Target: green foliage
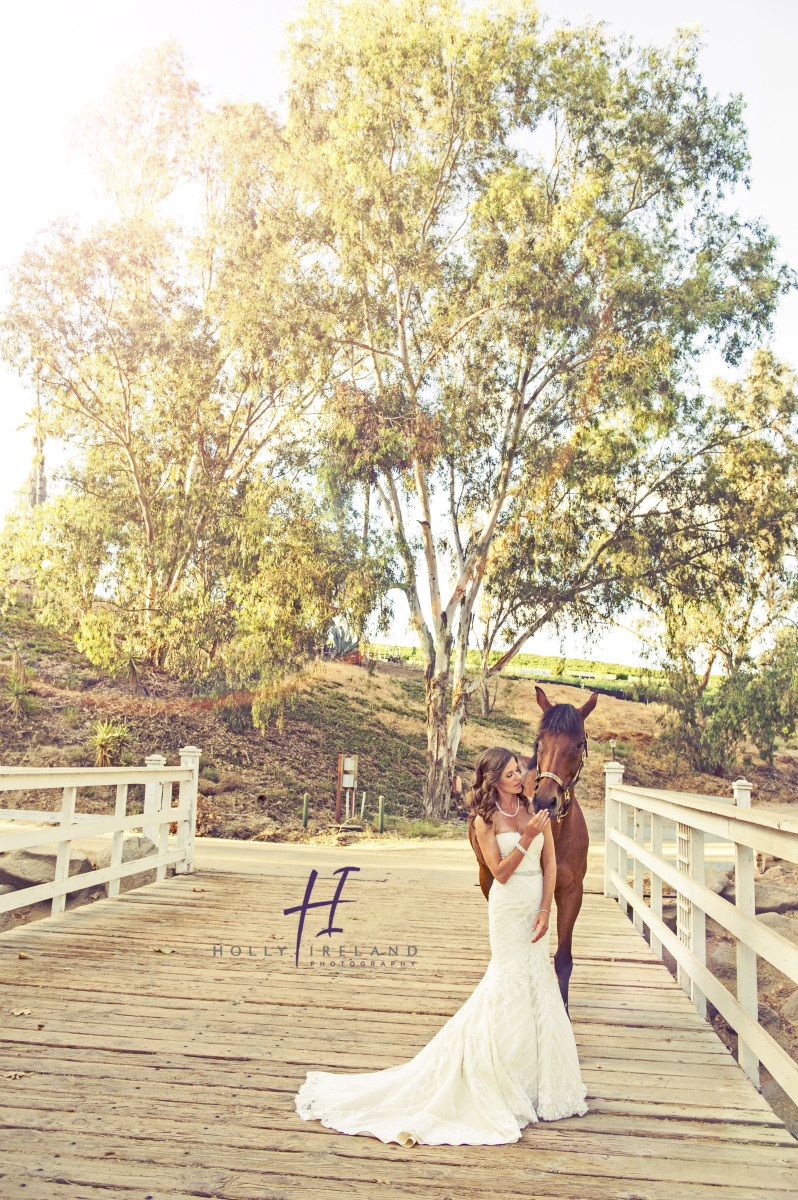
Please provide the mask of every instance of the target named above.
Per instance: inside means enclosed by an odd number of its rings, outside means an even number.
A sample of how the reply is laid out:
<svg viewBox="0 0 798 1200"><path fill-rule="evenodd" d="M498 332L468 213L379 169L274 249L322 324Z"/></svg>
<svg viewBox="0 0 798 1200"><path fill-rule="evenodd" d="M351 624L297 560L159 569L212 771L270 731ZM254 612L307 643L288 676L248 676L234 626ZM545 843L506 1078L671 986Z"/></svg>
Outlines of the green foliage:
<svg viewBox="0 0 798 1200"><path fill-rule="evenodd" d="M86 747L94 753L94 766L99 767L107 767L120 762L124 752L128 748L131 738L131 732L127 725L116 722L112 719L97 721L86 742Z"/></svg>
<svg viewBox="0 0 798 1200"><path fill-rule="evenodd" d="M760 754L772 767L776 746L794 734L798 717L798 637L792 627L780 631L772 647L755 662L747 657L714 689L700 689L693 673L678 675L673 671L671 686L664 697L672 710L661 739L663 745L685 755L696 769L730 775L739 768L739 759L746 739L753 741Z"/></svg>
<svg viewBox="0 0 798 1200"><path fill-rule="evenodd" d="M15 720L22 720L32 713L32 692L25 676L13 674L3 680L3 689L6 694L6 706Z"/></svg>
<svg viewBox="0 0 798 1200"><path fill-rule="evenodd" d="M118 78L105 102L88 113L79 138L105 191L107 214L90 229L65 220L48 228L17 264L1 330L4 357L38 388L43 427L76 451L56 500L12 515L4 532L0 563L9 573L24 562L41 619L69 632L92 662L143 692L142 670L153 665L186 677L225 684L268 684L307 661L324 642L330 622L341 617L363 624L382 595L381 557L350 537L351 511L341 511L336 524L303 486L279 481L301 459L301 422L337 354L323 347L306 314L298 315L293 277L300 268L305 233L275 119L255 103L206 107L197 84L187 76L180 48L171 43L151 51ZM168 206L177 187L187 190L195 206L181 225Z"/></svg>
<svg viewBox="0 0 798 1200"><path fill-rule="evenodd" d="M346 382L328 380L321 434L335 470L377 491L389 519L430 686L430 746L428 789L430 812L443 810L466 696L485 681L465 678L466 643L475 617L484 618L484 678L494 644L522 641L547 623L596 619L621 610L647 581L690 571L731 541L732 506L720 495L708 525L701 510L697 444L710 452L712 405L694 401L691 383L695 358L712 343L733 366L767 329L776 301L794 283L765 227L731 214L724 200L749 167L741 100L712 97L700 77L696 35L682 31L667 48L639 47L591 23L544 32L532 0L475 8L450 0L312 0L293 29L290 49L287 136L316 249L306 276L306 305L325 314L324 338L352 358ZM450 670L456 675L448 734L442 702ZM429 619L422 601L421 571L431 600ZM448 574L457 586L442 592Z"/></svg>

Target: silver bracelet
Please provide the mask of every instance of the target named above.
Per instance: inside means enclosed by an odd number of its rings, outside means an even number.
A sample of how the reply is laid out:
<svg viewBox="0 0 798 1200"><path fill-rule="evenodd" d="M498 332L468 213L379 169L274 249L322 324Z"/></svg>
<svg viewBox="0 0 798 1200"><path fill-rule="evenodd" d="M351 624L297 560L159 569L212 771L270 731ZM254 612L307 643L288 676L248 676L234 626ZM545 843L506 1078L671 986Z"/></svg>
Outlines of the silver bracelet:
<svg viewBox="0 0 798 1200"><path fill-rule="evenodd" d="M544 912L548 915L550 915L550 910L545 910L541 909L537 911L539 912L537 913Z"/></svg>
<svg viewBox="0 0 798 1200"><path fill-rule="evenodd" d="M515 848L522 852L524 855L527 853L527 849L521 846L520 842L516 843Z"/></svg>

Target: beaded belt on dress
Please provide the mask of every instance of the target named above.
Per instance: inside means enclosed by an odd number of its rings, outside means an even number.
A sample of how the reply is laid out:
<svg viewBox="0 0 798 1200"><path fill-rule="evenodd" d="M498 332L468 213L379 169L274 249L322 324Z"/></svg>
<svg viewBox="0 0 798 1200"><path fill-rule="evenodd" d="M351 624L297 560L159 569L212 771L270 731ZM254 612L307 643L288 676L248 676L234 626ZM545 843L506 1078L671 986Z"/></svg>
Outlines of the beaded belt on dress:
<svg viewBox="0 0 798 1200"><path fill-rule="evenodd" d="M516 869L515 874L519 873L533 875L542 875L543 873L542 868L539 867L535 868L526 868L525 863L521 863ZM507 857L513 851L511 850L503 857Z"/></svg>

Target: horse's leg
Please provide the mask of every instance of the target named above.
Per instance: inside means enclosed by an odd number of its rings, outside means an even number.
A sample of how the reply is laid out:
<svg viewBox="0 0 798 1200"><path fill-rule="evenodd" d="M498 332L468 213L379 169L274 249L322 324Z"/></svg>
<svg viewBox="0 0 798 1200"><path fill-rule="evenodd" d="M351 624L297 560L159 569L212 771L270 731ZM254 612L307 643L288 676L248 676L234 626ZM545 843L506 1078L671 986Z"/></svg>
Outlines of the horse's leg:
<svg viewBox="0 0 798 1200"><path fill-rule="evenodd" d="M583 892L583 884L581 879L573 878L565 888L555 890L555 898L557 906L557 923L558 947L554 957L554 966L566 1012L568 1012L568 1001L569 983L573 967L572 946L572 938L574 925L582 904Z"/></svg>

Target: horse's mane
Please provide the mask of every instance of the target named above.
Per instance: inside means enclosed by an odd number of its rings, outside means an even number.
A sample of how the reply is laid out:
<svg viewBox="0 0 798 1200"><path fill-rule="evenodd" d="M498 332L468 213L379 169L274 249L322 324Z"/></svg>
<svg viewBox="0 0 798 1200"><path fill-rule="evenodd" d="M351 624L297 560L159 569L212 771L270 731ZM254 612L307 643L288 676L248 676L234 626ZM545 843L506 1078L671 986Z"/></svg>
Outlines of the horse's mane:
<svg viewBox="0 0 798 1200"><path fill-rule="evenodd" d="M581 714L576 707L569 703L557 703L543 713L538 729L538 733L547 732L569 735L579 735L583 732L584 724Z"/></svg>
<svg viewBox="0 0 798 1200"><path fill-rule="evenodd" d="M543 713L538 729L538 734L545 732L577 737L583 735L584 729L584 723L581 715L575 706L569 703L559 703L552 706ZM533 753L529 765L530 770L536 766L538 749L536 740Z"/></svg>

